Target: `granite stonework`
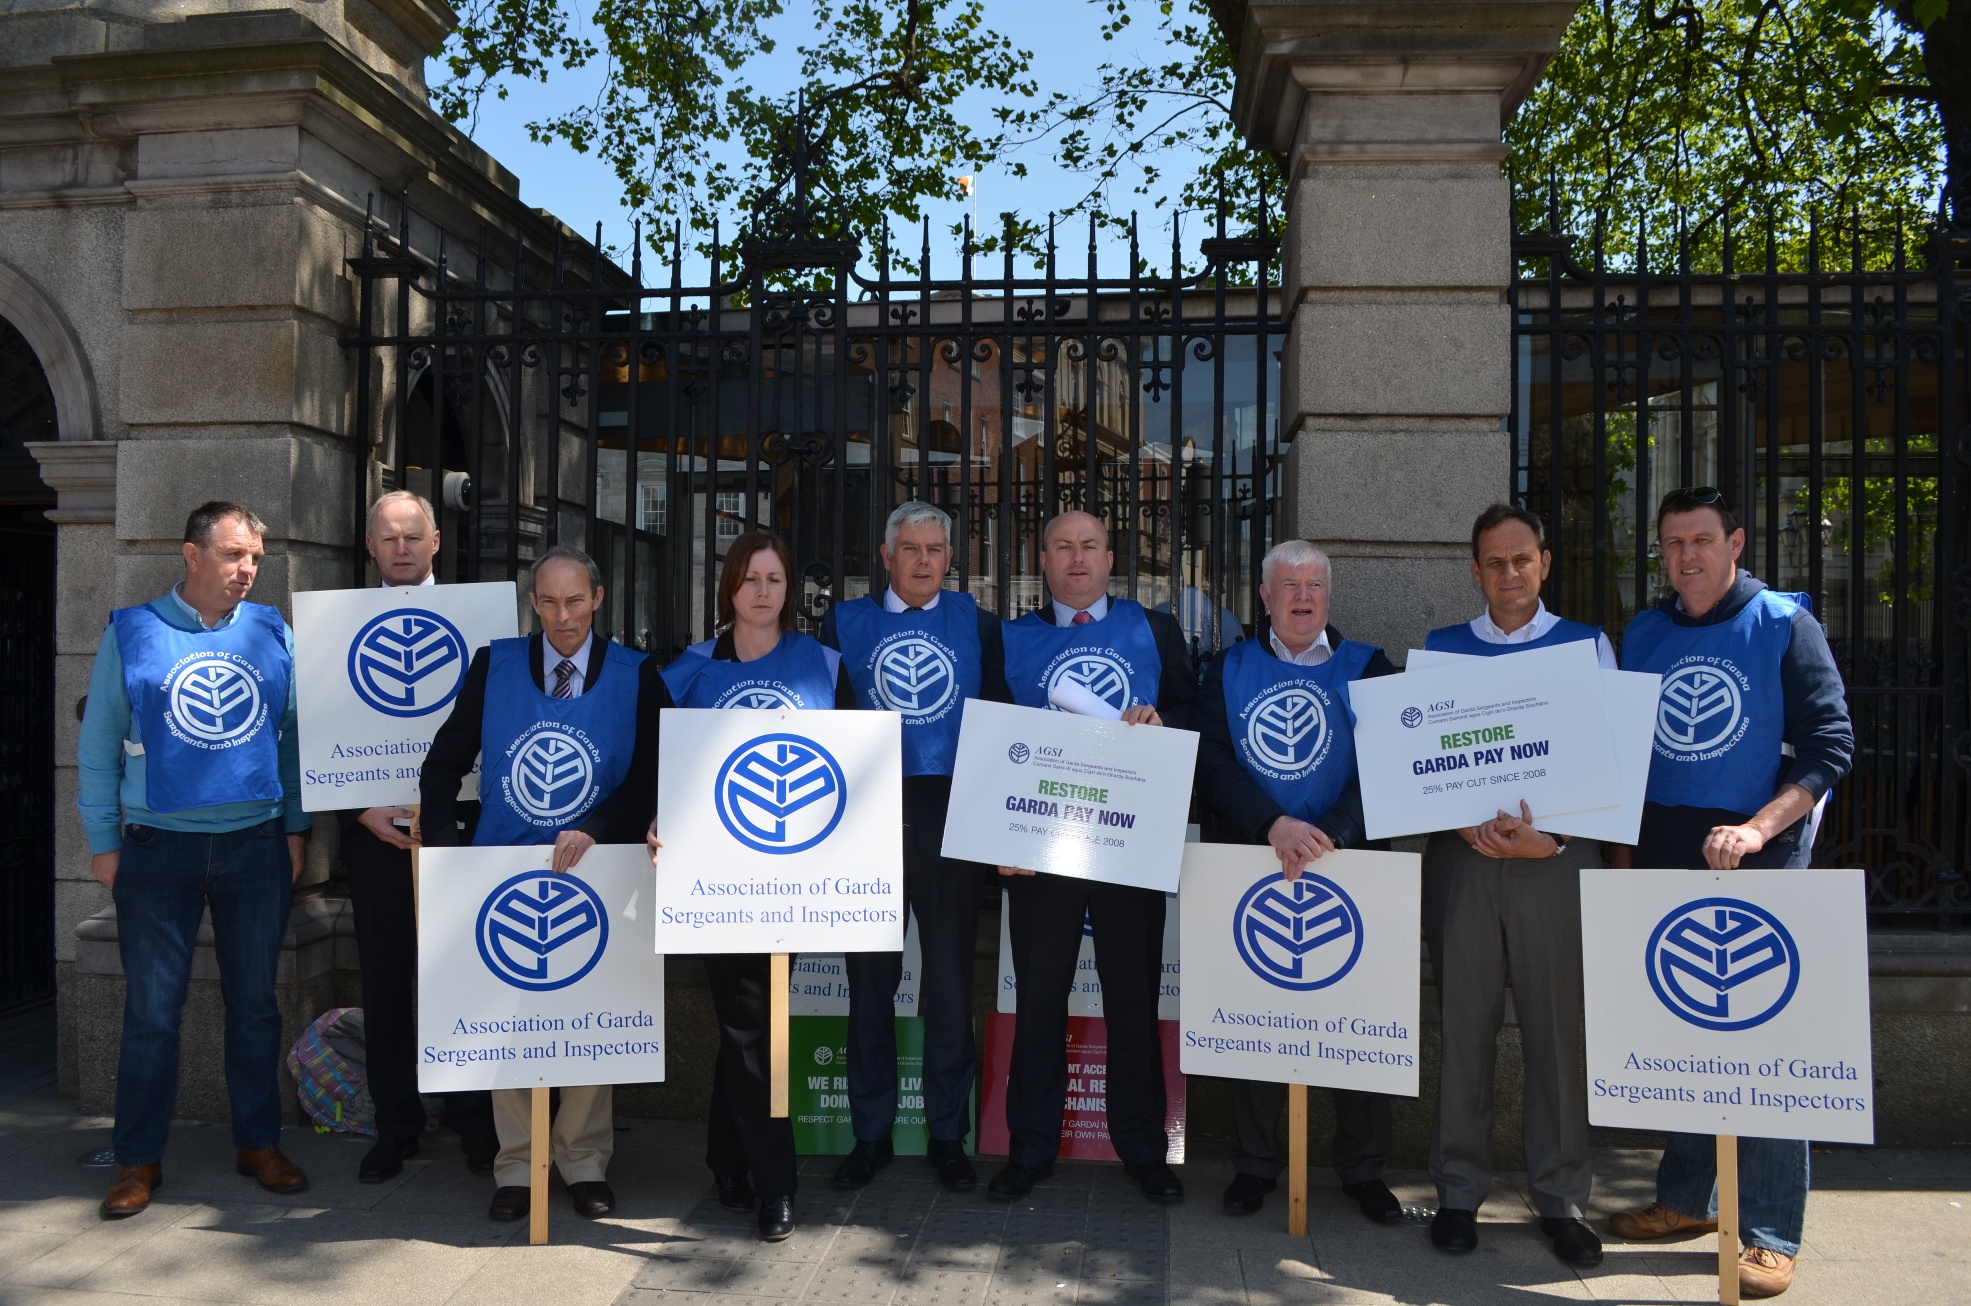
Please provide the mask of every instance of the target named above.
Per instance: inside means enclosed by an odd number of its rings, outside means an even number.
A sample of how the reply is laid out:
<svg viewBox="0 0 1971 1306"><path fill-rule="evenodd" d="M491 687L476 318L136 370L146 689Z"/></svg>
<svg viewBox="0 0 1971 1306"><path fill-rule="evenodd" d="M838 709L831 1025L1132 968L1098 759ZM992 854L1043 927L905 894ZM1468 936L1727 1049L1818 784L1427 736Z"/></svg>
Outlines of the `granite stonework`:
<svg viewBox="0 0 1971 1306"><path fill-rule="evenodd" d="M356 356L338 342L356 327L357 291L347 260L362 252L367 211L396 229L407 197L413 257L487 231L496 247L542 259L562 243L577 278L592 272L586 244L551 216L521 203L518 181L429 108L422 69L457 21L443 0L25 0L0 12L0 313L32 346L56 399L58 439L32 445L44 480L58 493L56 656L57 793L56 888L61 1083L69 1092L100 1093L121 1002L99 947L108 895L89 874L89 856L73 813L75 724L108 609L154 598L183 574L178 542L186 512L209 497L244 501L269 524L268 553L253 598L285 607L292 591L348 584L356 495L381 488L367 447L351 440ZM194 997L187 1046L217 1052L216 998ZM332 822L319 823L303 885L326 881L337 856ZM283 999L297 1020L315 991L300 981ZM214 1109L194 1090L186 1109ZM391 378L381 377L376 397L389 401Z"/></svg>

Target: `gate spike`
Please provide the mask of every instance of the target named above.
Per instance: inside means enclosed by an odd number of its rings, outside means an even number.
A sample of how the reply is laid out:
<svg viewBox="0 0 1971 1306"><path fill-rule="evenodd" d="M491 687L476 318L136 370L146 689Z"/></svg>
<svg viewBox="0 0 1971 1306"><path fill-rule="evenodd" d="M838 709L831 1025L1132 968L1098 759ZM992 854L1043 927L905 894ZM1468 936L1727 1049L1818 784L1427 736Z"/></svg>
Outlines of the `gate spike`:
<svg viewBox="0 0 1971 1306"><path fill-rule="evenodd" d="M366 196L363 250L363 256L366 260L374 256L375 191L369 191Z"/></svg>
<svg viewBox="0 0 1971 1306"><path fill-rule="evenodd" d="M410 214L408 199L408 186L400 190L399 233L398 239L401 253L407 251L409 246Z"/></svg>
<svg viewBox="0 0 1971 1306"><path fill-rule="evenodd" d="M642 260L641 221L639 217L633 223L633 246L631 275L634 291L640 292L642 285ZM634 308L640 313L641 294L638 293L638 301Z"/></svg>

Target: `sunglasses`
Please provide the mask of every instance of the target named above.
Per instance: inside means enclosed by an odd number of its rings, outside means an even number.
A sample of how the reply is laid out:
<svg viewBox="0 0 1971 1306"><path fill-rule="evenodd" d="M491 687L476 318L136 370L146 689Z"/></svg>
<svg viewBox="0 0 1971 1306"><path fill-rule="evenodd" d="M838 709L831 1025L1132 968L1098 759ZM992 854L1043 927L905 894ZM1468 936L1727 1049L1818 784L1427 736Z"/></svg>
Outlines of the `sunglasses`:
<svg viewBox="0 0 1971 1306"><path fill-rule="evenodd" d="M1662 502L1667 505L1673 502L1686 503L1696 506L1710 506L1722 502L1724 498L1722 491L1713 486L1682 487L1666 494Z"/></svg>

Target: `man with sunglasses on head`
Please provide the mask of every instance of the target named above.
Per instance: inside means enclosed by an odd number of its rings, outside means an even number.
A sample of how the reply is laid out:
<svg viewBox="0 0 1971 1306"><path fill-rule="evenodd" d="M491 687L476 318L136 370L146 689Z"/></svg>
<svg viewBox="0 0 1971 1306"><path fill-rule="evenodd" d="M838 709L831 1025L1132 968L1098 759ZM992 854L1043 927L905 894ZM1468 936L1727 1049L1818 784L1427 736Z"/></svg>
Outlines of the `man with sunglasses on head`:
<svg viewBox="0 0 1971 1306"><path fill-rule="evenodd" d="M1746 537L1731 503L1714 487L1672 490L1657 509L1657 538L1672 591L1629 623L1623 639L1623 668L1662 675L1665 694L1692 670L1729 677L1738 692L1731 718L1678 730L1658 716L1639 845L1619 862L1643 868L1768 869L1806 867L1812 855L1806 820L1819 801L1851 767L1854 743L1840 672L1805 596L1774 592L1737 565ZM1740 1185L1740 1292L1751 1297L1777 1296L1791 1284L1810 1180L1807 1142L1743 1137L1738 1142ZM1715 1145L1711 1138L1671 1133L1659 1166L1655 1203L1613 1216L1611 1228L1627 1240L1651 1240L1716 1231Z"/></svg>

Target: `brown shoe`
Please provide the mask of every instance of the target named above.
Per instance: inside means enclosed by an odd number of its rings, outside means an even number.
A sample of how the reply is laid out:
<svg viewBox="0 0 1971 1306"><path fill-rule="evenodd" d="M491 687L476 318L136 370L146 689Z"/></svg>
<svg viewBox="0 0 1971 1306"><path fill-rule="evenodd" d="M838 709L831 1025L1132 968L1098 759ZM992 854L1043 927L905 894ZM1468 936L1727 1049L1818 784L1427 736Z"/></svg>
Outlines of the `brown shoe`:
<svg viewBox="0 0 1971 1306"><path fill-rule="evenodd" d="M105 1220L126 1218L144 1211L150 1203L152 1194L162 1183L162 1170L160 1162L142 1165L125 1165L99 1207L101 1217Z"/></svg>
<svg viewBox="0 0 1971 1306"><path fill-rule="evenodd" d="M1780 1295L1789 1288L1797 1259L1762 1247L1746 1246L1741 1253L1739 1261L1739 1280L1741 1295L1748 1297L1762 1298Z"/></svg>
<svg viewBox="0 0 1971 1306"><path fill-rule="evenodd" d="M1653 1203L1647 1207L1615 1214L1610 1220L1610 1227L1618 1236L1631 1241L1650 1241L1678 1235L1694 1235L1717 1232L1717 1219L1700 1220L1682 1214L1660 1203Z"/></svg>
<svg viewBox="0 0 1971 1306"><path fill-rule="evenodd" d="M308 1181L303 1171L282 1153L277 1146L238 1151L236 1155L236 1171L243 1176L253 1178L267 1191L283 1195L298 1193L308 1188Z"/></svg>

